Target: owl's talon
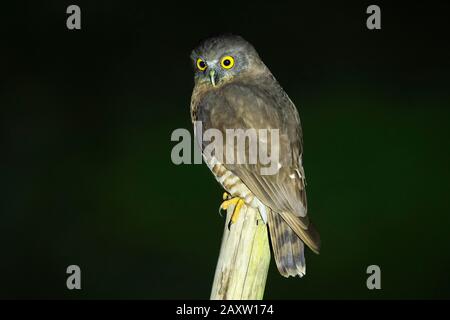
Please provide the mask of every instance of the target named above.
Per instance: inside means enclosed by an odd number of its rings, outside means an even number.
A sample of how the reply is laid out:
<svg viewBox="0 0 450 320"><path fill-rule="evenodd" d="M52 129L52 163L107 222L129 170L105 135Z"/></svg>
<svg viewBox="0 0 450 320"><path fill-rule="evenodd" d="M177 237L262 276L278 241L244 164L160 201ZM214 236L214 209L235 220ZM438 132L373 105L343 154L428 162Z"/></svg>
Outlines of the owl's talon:
<svg viewBox="0 0 450 320"><path fill-rule="evenodd" d="M219 208L219 214L221 218L222 216L222 210L227 210L228 206L230 205L227 201L231 199L231 195L226 192L224 192L222 197L223 199L223 201Z"/></svg>
<svg viewBox="0 0 450 320"><path fill-rule="evenodd" d="M244 205L244 201L242 199L238 198L236 199L238 199L232 214L230 218L230 220L228 224L228 228L230 231L231 226L237 221L241 210L243 205Z"/></svg>
<svg viewBox="0 0 450 320"><path fill-rule="evenodd" d="M222 210L227 210L231 205L235 206L228 225L228 229L230 229L231 225L236 222L239 216L239 213L244 203L244 202L241 198L237 197L232 198L231 195L225 192L223 196L224 201L222 203L219 208L220 215L222 215Z"/></svg>

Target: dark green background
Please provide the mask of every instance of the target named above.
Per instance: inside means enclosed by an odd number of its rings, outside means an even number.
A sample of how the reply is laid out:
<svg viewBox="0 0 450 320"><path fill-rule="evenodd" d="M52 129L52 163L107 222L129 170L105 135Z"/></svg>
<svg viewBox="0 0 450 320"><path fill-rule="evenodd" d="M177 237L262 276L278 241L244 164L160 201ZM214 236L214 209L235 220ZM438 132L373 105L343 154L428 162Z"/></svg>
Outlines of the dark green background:
<svg viewBox="0 0 450 320"><path fill-rule="evenodd" d="M75 1L82 8L82 31L68 31L65 25L67 0L44 4L19 2L13 7L2 7L0 108L1 116L0 298L208 298L220 244L224 220L217 213L223 192L205 165L174 165L171 161L171 132L178 127L191 129L189 106L193 80L189 52L198 41L217 32L235 32L250 40L300 110L304 132L304 164L308 180L309 211L322 236L323 246L319 256L306 252L307 274L303 279L281 278L272 260L265 297L295 299L334 298L450 298L449 114L449 51L448 18L449 6L441 2L382 4L382 31L368 31L365 26L367 3L348 4L327 2L287 4L243 4L239 2L193 2L187 7L174 3L96 1L97 4ZM65 285L67 265L76 264L82 268L82 291L68 291ZM369 291L366 287L366 268L375 263L382 269L382 290Z"/></svg>

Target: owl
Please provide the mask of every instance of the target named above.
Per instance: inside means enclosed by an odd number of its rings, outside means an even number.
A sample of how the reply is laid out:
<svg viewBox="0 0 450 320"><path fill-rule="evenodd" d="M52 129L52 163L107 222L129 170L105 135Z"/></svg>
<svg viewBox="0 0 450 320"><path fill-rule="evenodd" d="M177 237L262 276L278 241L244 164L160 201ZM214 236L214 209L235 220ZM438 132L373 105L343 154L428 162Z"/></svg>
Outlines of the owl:
<svg viewBox="0 0 450 320"><path fill-rule="evenodd" d="M191 52L195 83L192 95L190 110L197 142L203 153L203 158L217 180L226 191L221 208L225 209L233 203L235 207L230 223L235 221L243 204L257 209L267 225L277 267L281 275L302 277L305 273L304 243L314 252L318 254L320 246L320 237L307 215L307 203L305 187L305 175L302 163L303 146L301 124L297 109L270 71L260 58L254 47L240 36L234 35L223 35L204 40ZM198 137L208 129L214 129L226 135L229 130L243 130L254 129L258 132L263 129L278 131L276 172L272 174L262 174L263 163L259 160L253 163L247 162L225 161L224 157L216 157L214 153L205 153L206 143ZM268 146L267 136L263 138L258 136L257 141L268 150L276 150ZM248 156L250 145L242 149L232 149L236 152L243 152ZM225 151L228 146L224 138L223 145Z"/></svg>

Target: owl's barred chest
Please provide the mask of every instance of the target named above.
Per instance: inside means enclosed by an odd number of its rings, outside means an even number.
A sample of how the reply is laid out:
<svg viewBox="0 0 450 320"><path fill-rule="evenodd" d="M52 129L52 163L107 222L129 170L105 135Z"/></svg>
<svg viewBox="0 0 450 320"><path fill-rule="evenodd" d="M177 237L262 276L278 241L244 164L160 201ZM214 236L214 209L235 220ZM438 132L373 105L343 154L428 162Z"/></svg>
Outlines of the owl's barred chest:
<svg viewBox="0 0 450 320"><path fill-rule="evenodd" d="M256 208L260 205L259 201L239 177L229 170L219 161L213 156L203 153L203 158L208 167L211 171L216 179L229 194L233 197L238 197L244 200L245 203L250 206ZM196 92L198 93L193 95L191 107L191 115L194 123L201 123L202 129L198 132L196 128L194 128L194 132L204 134L204 130L205 130L211 127L211 115L214 114L214 106L217 101L210 101L220 97L220 93L210 94L212 93ZM232 117L231 113L222 115L229 118ZM197 140L201 145L202 141ZM199 147L203 149L204 145Z"/></svg>
<svg viewBox="0 0 450 320"><path fill-rule="evenodd" d="M273 86L274 82L272 78L265 77L248 80L242 79L214 88L197 83L194 88L191 101L191 116L194 126L201 124L202 130L193 129L196 134L209 129L219 130L224 136L223 144L226 140L226 132L231 129L244 130L252 129L259 130L268 130L272 128L285 128L283 113L276 100L280 88ZM258 209L264 221L267 222L267 208L239 177L229 170L218 160L203 154L204 159L216 179L231 196L243 199L246 205ZM202 151L205 146L203 139L197 140Z"/></svg>
<svg viewBox="0 0 450 320"><path fill-rule="evenodd" d="M222 186L231 196L232 198L237 197L243 199L246 205L253 208L258 209L262 218L265 223L267 222L267 211L266 207L248 188L242 181L242 180L231 171L227 169L224 165L218 162L215 158L207 159L204 157L206 163L217 180Z"/></svg>

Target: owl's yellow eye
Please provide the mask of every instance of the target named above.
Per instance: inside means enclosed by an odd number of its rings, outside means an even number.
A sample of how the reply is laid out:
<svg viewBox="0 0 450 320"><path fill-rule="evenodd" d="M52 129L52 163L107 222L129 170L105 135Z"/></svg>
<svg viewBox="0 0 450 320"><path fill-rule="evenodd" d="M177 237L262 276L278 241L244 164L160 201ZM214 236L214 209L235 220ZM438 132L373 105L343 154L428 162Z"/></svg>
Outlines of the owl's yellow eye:
<svg viewBox="0 0 450 320"><path fill-rule="evenodd" d="M200 58L198 58L197 61L196 66L197 64L197 68L201 71L204 71L207 67L206 63Z"/></svg>
<svg viewBox="0 0 450 320"><path fill-rule="evenodd" d="M231 69L233 67L235 62L233 57L231 56L226 56L222 58L221 62L221 66L225 69Z"/></svg>

